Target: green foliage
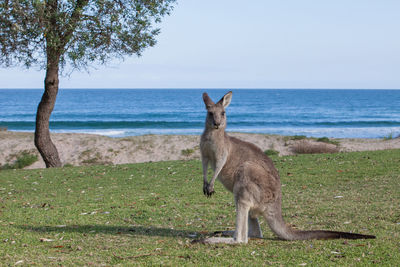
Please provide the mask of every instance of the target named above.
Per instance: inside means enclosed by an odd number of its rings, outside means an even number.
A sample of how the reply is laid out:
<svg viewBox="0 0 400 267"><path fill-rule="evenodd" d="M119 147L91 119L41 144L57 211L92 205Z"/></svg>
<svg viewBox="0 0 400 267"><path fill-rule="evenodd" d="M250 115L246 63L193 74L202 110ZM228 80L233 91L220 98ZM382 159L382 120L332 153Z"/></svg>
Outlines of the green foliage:
<svg viewBox="0 0 400 267"><path fill-rule="evenodd" d="M308 138L304 135L295 135L293 136L284 136L284 141L286 142L290 140L295 140L293 141L306 139Z"/></svg>
<svg viewBox="0 0 400 267"><path fill-rule="evenodd" d="M65 165L64 163L63 168L69 168L75 166L69 163L66 164Z"/></svg>
<svg viewBox="0 0 400 267"><path fill-rule="evenodd" d="M293 140L302 140L308 138L304 135L294 135L296 136L291 136L290 139Z"/></svg>
<svg viewBox="0 0 400 267"><path fill-rule="evenodd" d="M6 170L7 169L21 169L31 165L38 160L38 156L30 153L27 151L23 151L22 153L18 155L14 163L10 164L5 164L5 165L0 167L0 169Z"/></svg>
<svg viewBox="0 0 400 267"><path fill-rule="evenodd" d="M185 156L189 156L193 154L195 151L196 150L192 149L188 148L188 149L181 150L181 154Z"/></svg>
<svg viewBox="0 0 400 267"><path fill-rule="evenodd" d="M335 145L339 145L341 143L337 142L339 141L331 140L327 137L320 137L322 138L317 138L316 140L317 142L321 142Z"/></svg>
<svg viewBox="0 0 400 267"><path fill-rule="evenodd" d="M329 143L330 141L328 137L323 137L315 139L319 142L322 142Z"/></svg>
<svg viewBox="0 0 400 267"><path fill-rule="evenodd" d="M389 133L391 134L388 134L388 136L384 137L384 140L389 140L393 139L393 133Z"/></svg>
<svg viewBox="0 0 400 267"><path fill-rule="evenodd" d="M400 135L399 135L395 137L393 132L390 132L388 135L383 137L383 140L387 141L390 140L397 138L399 138L400 136Z"/></svg>
<svg viewBox="0 0 400 267"><path fill-rule="evenodd" d="M160 22L162 17L170 13L175 0L135 1L121 0L123 1L99 0L94 1L82 0L54 1L23 0L25 1L0 1L0 8L0 64L7 66L22 64L29 67L35 63L46 69L46 56L59 58L60 65L70 64L72 68L87 68L88 64L95 61L102 63L114 58L121 58L126 55L140 55L144 49L155 45L156 41L155 37L161 31L153 25Z"/></svg>
<svg viewBox="0 0 400 267"><path fill-rule="evenodd" d="M226 191L220 183L216 183L216 194L207 199L202 192L202 174L200 161L178 161L109 166L91 166L47 169L6 171L0 172L0 261L4 266L25 265L51 266L61 264L67 266L117 266L261 266L265 265L288 266L396 266L400 260L398 249L400 215L400 190L400 150L378 151L321 155L303 155L272 158L281 175L283 198L283 215L286 221L300 229L323 229L374 234L378 238L374 240L337 240L281 241L276 239L265 222L261 220L264 239L251 239L247 245L212 245L192 244L191 241L221 230L234 229L235 219L235 209L232 194Z"/></svg>
<svg viewBox="0 0 400 267"><path fill-rule="evenodd" d="M265 150L264 153L268 156L272 156L279 155L279 151L273 150L275 149L267 149L269 150Z"/></svg>

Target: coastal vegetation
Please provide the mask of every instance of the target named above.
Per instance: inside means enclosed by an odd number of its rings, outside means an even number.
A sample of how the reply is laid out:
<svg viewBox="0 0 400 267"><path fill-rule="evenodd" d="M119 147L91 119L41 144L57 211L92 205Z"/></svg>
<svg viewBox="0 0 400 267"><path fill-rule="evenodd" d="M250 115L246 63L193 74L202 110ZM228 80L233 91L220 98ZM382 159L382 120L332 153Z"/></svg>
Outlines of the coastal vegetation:
<svg viewBox="0 0 400 267"><path fill-rule="evenodd" d="M340 143L338 141L329 139L328 137L320 137L322 138L318 138L314 139L318 142L321 142L329 144L332 144L338 146Z"/></svg>
<svg viewBox="0 0 400 267"><path fill-rule="evenodd" d="M12 163L7 163L3 165L0 165L0 170L11 169L22 169L26 167L31 165L38 160L38 156L36 154L26 150L24 150L17 154L10 155L10 158L13 159Z"/></svg>
<svg viewBox="0 0 400 267"><path fill-rule="evenodd" d="M261 266L265 265L302 266L396 266L400 260L398 249L400 234L400 190L400 150L385 150L346 153L285 156L272 158L281 175L284 219L298 229L321 229L357 232L376 235L376 240L337 240L285 241L277 240L263 220L261 226L265 239L253 239L246 245L202 245L191 241L211 235L216 231L233 229L235 222L235 209L232 195L224 189L220 183L216 183L216 194L211 198L205 198L202 192L201 164L199 160L173 161L119 165L105 165L26 170L1 170L0 176L0 262L6 266L48 265L108 265L150 266L155 265L180 266Z"/></svg>
<svg viewBox="0 0 400 267"><path fill-rule="evenodd" d="M331 153L335 153L339 152L339 147L336 145L331 144L323 142L311 142L308 140L302 140L292 145L291 148L292 152L296 154L312 154Z"/></svg>
<svg viewBox="0 0 400 267"><path fill-rule="evenodd" d="M400 134L397 134L397 136L394 132L390 132L389 134L383 137L383 140L387 141L390 140L398 138L400 138Z"/></svg>
<svg viewBox="0 0 400 267"><path fill-rule="evenodd" d="M272 149L268 149L263 152L268 156L275 156L279 155L279 151Z"/></svg>
<svg viewBox="0 0 400 267"><path fill-rule="evenodd" d="M195 148L189 148L181 150L181 154L186 156L190 156L191 155L195 152Z"/></svg>

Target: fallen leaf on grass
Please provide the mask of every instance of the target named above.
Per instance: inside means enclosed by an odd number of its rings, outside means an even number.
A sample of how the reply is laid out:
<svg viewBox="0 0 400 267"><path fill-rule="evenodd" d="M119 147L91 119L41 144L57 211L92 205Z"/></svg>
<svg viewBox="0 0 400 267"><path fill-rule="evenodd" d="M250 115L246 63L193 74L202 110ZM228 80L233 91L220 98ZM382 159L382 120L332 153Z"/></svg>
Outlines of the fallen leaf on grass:
<svg viewBox="0 0 400 267"><path fill-rule="evenodd" d="M40 238L40 242L51 242L56 241L54 239Z"/></svg>
<svg viewBox="0 0 400 267"><path fill-rule="evenodd" d="M93 211L91 212L84 212L79 215L92 215L97 213L97 211Z"/></svg>
<svg viewBox="0 0 400 267"><path fill-rule="evenodd" d="M183 256L184 255L179 255L178 258L187 259L191 259L191 256L187 255Z"/></svg>
<svg viewBox="0 0 400 267"><path fill-rule="evenodd" d="M151 253L143 254L132 256L123 257L116 255L113 252L113 256L121 260L132 259L143 257L151 256L162 255L159 253Z"/></svg>

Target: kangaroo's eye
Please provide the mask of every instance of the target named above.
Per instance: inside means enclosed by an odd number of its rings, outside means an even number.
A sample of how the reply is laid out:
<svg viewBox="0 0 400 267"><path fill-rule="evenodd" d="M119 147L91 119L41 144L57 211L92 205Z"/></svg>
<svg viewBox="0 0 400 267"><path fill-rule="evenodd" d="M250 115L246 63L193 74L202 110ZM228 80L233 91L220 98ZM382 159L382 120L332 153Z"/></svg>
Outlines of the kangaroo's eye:
<svg viewBox="0 0 400 267"><path fill-rule="evenodd" d="M221 115L224 116L225 114L224 110L222 113L221 111Z"/></svg>
<svg viewBox="0 0 400 267"><path fill-rule="evenodd" d="M209 112L208 114L211 118L213 116L213 112Z"/></svg>

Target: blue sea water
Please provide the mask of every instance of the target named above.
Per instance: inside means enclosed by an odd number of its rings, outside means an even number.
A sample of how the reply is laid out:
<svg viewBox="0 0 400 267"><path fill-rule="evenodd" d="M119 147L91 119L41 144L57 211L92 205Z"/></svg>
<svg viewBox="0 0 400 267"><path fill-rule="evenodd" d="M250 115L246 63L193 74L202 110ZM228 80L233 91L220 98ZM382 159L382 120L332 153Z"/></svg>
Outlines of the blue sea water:
<svg viewBox="0 0 400 267"><path fill-rule="evenodd" d="M315 137L360 138L379 138L390 135L396 136L400 134L400 90L345 90L267 89L263 90L239 89L234 91L231 104L227 110L228 124L227 131L289 135L303 135ZM51 132L91 133L115 137L149 134L201 134L204 126L205 112L202 96L203 90L189 89L60 89L50 123ZM42 94L42 90L34 89L5 89L0 91L0 127L6 127L12 131L34 131L36 109ZM216 89L207 91L213 100L218 101L228 90Z"/></svg>

